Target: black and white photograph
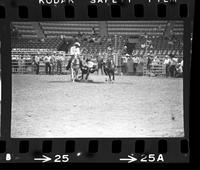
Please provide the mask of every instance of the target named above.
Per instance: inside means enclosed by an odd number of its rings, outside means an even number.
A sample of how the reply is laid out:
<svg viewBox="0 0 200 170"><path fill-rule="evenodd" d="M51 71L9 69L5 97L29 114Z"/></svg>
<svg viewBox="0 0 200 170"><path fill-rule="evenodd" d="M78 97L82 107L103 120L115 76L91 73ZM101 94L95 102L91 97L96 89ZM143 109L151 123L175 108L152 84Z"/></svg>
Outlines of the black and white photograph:
<svg viewBox="0 0 200 170"><path fill-rule="evenodd" d="M183 82L183 74L184 22L173 20L157 20L155 21L61 21L25 22L12 22L10 26L11 32L12 86L11 138L139 138L184 137Z"/></svg>

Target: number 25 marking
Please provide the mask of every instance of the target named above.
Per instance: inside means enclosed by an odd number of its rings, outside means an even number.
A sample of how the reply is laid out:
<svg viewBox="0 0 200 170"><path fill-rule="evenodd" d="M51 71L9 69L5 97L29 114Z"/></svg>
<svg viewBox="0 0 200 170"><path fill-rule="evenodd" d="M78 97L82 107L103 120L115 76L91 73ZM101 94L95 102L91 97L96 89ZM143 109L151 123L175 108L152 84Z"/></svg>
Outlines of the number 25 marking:
<svg viewBox="0 0 200 170"><path fill-rule="evenodd" d="M55 158L54 162L68 162L69 160L69 155L61 155L63 156L59 155L55 155L56 160Z"/></svg>

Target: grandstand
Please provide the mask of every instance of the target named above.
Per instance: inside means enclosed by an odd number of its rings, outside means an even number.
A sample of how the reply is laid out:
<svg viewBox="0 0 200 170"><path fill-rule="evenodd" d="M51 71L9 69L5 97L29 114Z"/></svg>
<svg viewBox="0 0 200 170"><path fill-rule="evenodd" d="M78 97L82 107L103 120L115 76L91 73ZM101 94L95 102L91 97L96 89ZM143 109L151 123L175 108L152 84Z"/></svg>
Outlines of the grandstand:
<svg viewBox="0 0 200 170"><path fill-rule="evenodd" d="M76 40L81 41L81 48L87 49L87 54L97 54L100 52L106 51L108 46L111 46L116 52L122 51L125 45L128 47L128 52L131 54L144 55L148 53L153 53L160 56L161 60L163 55L169 54L173 54L179 56L183 56L183 35L184 29L182 21L75 21L67 21L65 22L13 22L12 27L15 33L12 37L12 49L18 49L16 50L12 50L12 56L20 56L20 51L24 51L24 49L35 49L34 52L36 53L38 49L46 51L48 49L53 52L54 51L62 51L67 53L73 41ZM30 52L33 56L35 54L27 50L27 56ZM93 28L95 31L95 36L92 32ZM94 37L95 37L95 40L89 41ZM81 39L79 35L83 36ZM148 45L147 42L151 42Z"/></svg>
<svg viewBox="0 0 200 170"><path fill-rule="evenodd" d="M168 40L164 40L160 37L164 36L168 22L169 21L107 21L103 22L93 21L79 21L75 22L71 21L72 22L38 22L40 23L32 22L13 22L13 27L17 30L18 34L19 42L14 42L13 48L20 48L20 47L24 48L24 44L30 48L34 47L35 48L40 48L41 45L47 48L51 48L52 41L48 39L59 39L63 36L67 39L71 39L77 36L78 33L86 34L87 35L91 34L91 28L95 29L96 33L103 37L112 37L116 35L121 36L125 39L130 36L134 36L137 35L141 36L148 35L153 42L154 49L159 50L165 49L168 50L179 49L179 44L172 45L168 44ZM171 29L173 32L173 36L177 39L182 38L183 34L183 21L173 21L173 28ZM25 40L23 39L45 39L45 43L42 44L37 41L33 42ZM52 47L58 48L58 47L61 42L58 40L55 43L59 44ZM105 44L105 38L104 38L102 44ZM86 46L89 44L85 44ZM96 47L93 48L96 49Z"/></svg>

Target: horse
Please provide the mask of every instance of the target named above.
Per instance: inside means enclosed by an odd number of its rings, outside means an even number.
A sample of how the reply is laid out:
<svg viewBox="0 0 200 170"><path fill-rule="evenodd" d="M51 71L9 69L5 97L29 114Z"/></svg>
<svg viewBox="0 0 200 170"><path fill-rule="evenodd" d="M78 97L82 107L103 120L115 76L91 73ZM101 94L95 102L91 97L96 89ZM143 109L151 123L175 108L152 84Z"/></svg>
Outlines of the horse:
<svg viewBox="0 0 200 170"><path fill-rule="evenodd" d="M73 82L74 82L74 81L79 79L78 75L79 71L81 68L81 60L79 58L75 57L71 60L70 66L71 70L71 78Z"/></svg>
<svg viewBox="0 0 200 170"><path fill-rule="evenodd" d="M109 81L112 81L113 80L114 82L115 78L115 66L116 68L114 61L111 59L107 59L107 60L103 62L103 67L105 75L109 77ZM111 78L112 75L112 80Z"/></svg>

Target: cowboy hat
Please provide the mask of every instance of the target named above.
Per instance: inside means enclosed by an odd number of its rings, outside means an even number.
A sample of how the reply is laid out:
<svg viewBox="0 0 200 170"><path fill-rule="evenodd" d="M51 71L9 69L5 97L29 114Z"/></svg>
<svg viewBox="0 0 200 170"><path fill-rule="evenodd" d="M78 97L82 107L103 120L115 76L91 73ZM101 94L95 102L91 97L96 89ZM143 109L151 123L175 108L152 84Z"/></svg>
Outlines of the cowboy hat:
<svg viewBox="0 0 200 170"><path fill-rule="evenodd" d="M74 45L80 46L80 43L78 42L77 41Z"/></svg>

